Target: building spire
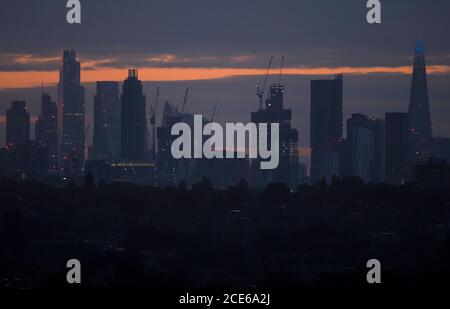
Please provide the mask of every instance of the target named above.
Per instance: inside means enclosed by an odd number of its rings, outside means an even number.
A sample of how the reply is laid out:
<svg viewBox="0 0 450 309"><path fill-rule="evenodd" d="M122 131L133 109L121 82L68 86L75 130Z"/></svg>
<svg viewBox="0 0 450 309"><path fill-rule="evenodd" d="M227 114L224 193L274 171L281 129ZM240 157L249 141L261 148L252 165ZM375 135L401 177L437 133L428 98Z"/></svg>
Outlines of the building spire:
<svg viewBox="0 0 450 309"><path fill-rule="evenodd" d="M409 110L408 114L409 118L409 158L411 162L418 162L426 160L431 153L430 147L432 138L432 129L427 82L426 63L425 59L424 46L421 39L418 37L416 41L415 53L413 67L413 71L410 95Z"/></svg>
<svg viewBox="0 0 450 309"><path fill-rule="evenodd" d="M417 35L416 42L415 51L415 55L423 55L424 53L424 45L421 38L420 39L420 35Z"/></svg>

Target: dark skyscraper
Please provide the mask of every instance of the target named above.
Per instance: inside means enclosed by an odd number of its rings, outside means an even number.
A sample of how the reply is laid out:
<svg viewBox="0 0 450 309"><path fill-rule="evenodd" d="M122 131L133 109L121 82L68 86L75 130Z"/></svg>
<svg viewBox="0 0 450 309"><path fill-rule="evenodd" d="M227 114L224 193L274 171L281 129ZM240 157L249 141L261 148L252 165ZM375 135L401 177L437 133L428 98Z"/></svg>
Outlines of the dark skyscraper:
<svg viewBox="0 0 450 309"><path fill-rule="evenodd" d="M30 116L26 109L26 105L25 101L13 101L11 104L11 108L6 111L6 145L9 147L21 145L26 145L30 140Z"/></svg>
<svg viewBox="0 0 450 309"><path fill-rule="evenodd" d="M372 130L374 137L374 160L371 165L371 176L370 181L374 183L378 183L385 182L385 120L381 119L374 118L370 118L368 122L368 127Z"/></svg>
<svg viewBox="0 0 450 309"><path fill-rule="evenodd" d="M450 138L438 137L434 138L433 137L432 157L435 158L441 158L446 160L446 162L450 163Z"/></svg>
<svg viewBox="0 0 450 309"><path fill-rule="evenodd" d="M172 142L178 137L171 135L171 129L174 124L180 122L185 122L193 129L193 114L181 113L172 105L167 100L164 105L161 126L157 128L158 146L158 185L166 185L177 186L182 180L189 186L189 176L192 164L193 164L193 159L185 158L176 159L172 156L171 149Z"/></svg>
<svg viewBox="0 0 450 309"><path fill-rule="evenodd" d="M144 161L146 154L146 139L147 135L146 114L146 98L143 92L142 82L138 78L138 73L136 69L130 69L128 73L128 78L124 81L121 102L121 156L123 160L132 161Z"/></svg>
<svg viewBox="0 0 450 309"><path fill-rule="evenodd" d="M63 52L63 64L60 73L59 91L58 95L59 113L63 115L57 118L60 122L59 129L61 133L61 154L62 162L61 167L65 173L78 174L82 169L84 158L84 144L85 136L84 127L85 123L84 114L85 92L84 88L80 83L80 64L76 59L76 53L72 50L67 50Z"/></svg>
<svg viewBox="0 0 450 309"><path fill-rule="evenodd" d="M258 188L265 188L266 185L272 182L286 183L292 187L298 185L298 167L299 163L298 150L298 131L291 126L292 113L290 109L284 109L284 98L285 86L279 83L271 85L269 92L269 97L266 101L265 108L251 113L251 121L256 124L263 123L279 123L279 164L277 168L269 171L260 169L260 159L252 160L252 172L251 179L252 185ZM270 127L268 130L268 139L270 142Z"/></svg>
<svg viewBox="0 0 450 309"><path fill-rule="evenodd" d="M56 103L52 101L50 95L43 93L41 97L41 114L36 122L35 129L36 141L39 145L46 146L48 150L48 162L50 171L57 171L58 161L58 146L57 123L57 107Z"/></svg>
<svg viewBox="0 0 450 309"><path fill-rule="evenodd" d="M432 129L430 113L429 101L427 83L427 77L424 47L421 41L418 39L416 43L413 70L409 108L409 160L412 162L418 162L427 160L427 157L431 155Z"/></svg>
<svg viewBox="0 0 450 309"><path fill-rule="evenodd" d="M386 113L385 120L385 139L386 175L386 182L393 185L400 185L404 183L406 179L406 173L408 158L408 113Z"/></svg>
<svg viewBox="0 0 450 309"><path fill-rule="evenodd" d="M347 120L347 131L348 157L346 158L349 162L349 175L353 176L357 176L361 178L367 183L369 182L376 183L384 181L384 147L385 143L384 128L384 121L379 119L369 119L366 115L358 114L352 114L351 118Z"/></svg>
<svg viewBox="0 0 450 309"><path fill-rule="evenodd" d="M374 159L374 135L368 126L368 120L367 116L359 114L353 114L351 118L347 120L347 136L349 151L349 172L351 176L357 176L363 179L366 183L370 181L371 175L371 165Z"/></svg>
<svg viewBox="0 0 450 309"><path fill-rule="evenodd" d="M120 159L121 155L120 143L121 141L121 132L120 128L121 110L119 91L119 84L116 82L97 82L97 91L94 97L94 124L93 147L93 159L100 160L115 160Z"/></svg>
<svg viewBox="0 0 450 309"><path fill-rule="evenodd" d="M48 154L47 147L40 145L35 142L30 140L30 115L27 111L25 101L13 101L11 104L11 108L7 110L6 114L7 120L7 133L6 138L7 146L8 164L7 169L10 174L16 176L20 174L21 177L26 177L29 175L36 175L41 172L46 172L48 169Z"/></svg>
<svg viewBox="0 0 450 309"><path fill-rule="evenodd" d="M343 169L338 159L340 156L339 151L343 133L343 79L342 75L337 75L333 80L315 80L311 81L311 127L310 134L311 156L311 178L313 182L317 182L323 177L325 177Z"/></svg>

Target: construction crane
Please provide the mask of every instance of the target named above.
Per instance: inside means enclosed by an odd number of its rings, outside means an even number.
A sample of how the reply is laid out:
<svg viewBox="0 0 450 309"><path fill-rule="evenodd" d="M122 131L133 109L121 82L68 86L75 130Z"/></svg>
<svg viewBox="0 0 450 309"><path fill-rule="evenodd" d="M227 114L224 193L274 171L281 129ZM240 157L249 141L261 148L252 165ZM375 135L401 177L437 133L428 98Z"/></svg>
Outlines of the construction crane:
<svg viewBox="0 0 450 309"><path fill-rule="evenodd" d="M264 79L263 84L261 89L258 84L256 87L256 95L259 100L259 109L262 110L263 108L263 98L267 82L271 67L273 60L273 56L271 56L271 57L268 64L266 73Z"/></svg>
<svg viewBox="0 0 450 309"><path fill-rule="evenodd" d="M151 106L151 116L150 121L152 128L152 149L153 159L157 158L156 157L156 113L159 99L160 95L160 87L157 87L155 98L153 106Z"/></svg>
<svg viewBox="0 0 450 309"><path fill-rule="evenodd" d="M182 104L181 111L180 113L183 114L185 109L185 108L188 98L190 88L188 87L187 86L185 93L184 99Z"/></svg>
<svg viewBox="0 0 450 309"><path fill-rule="evenodd" d="M218 105L220 103L216 102L218 103L215 103L211 117L210 123L211 122L213 122L216 114Z"/></svg>
<svg viewBox="0 0 450 309"><path fill-rule="evenodd" d="M285 57L283 56L282 56L279 75L278 81L278 85L281 85L282 77L283 70L284 66Z"/></svg>

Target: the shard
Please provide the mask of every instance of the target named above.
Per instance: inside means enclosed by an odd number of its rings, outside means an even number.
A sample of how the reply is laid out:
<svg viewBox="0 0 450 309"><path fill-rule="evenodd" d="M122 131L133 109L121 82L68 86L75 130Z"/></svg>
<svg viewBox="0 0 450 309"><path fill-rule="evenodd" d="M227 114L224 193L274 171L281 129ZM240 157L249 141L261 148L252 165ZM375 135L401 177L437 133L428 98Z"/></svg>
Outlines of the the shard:
<svg viewBox="0 0 450 309"><path fill-rule="evenodd" d="M432 139L432 130L427 83L427 77L424 47L420 39L417 39L416 44L413 68L413 72L410 96L409 111L409 160L412 162L419 162L427 159L430 154L430 146Z"/></svg>

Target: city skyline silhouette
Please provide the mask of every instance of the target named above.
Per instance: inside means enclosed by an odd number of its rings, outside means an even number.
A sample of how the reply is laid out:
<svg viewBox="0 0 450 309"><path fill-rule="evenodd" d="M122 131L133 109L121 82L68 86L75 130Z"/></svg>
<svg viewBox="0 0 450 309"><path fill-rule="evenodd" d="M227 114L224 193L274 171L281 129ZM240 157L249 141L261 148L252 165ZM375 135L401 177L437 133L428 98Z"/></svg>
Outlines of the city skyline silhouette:
<svg viewBox="0 0 450 309"><path fill-rule="evenodd" d="M450 43L447 39L449 0L413 0L382 1L382 23L372 24L366 18L368 1L352 0L209 1L85 0L68 2L82 3L80 23L69 23L66 1L15 0L4 3L0 15L0 225L0 289L67 288L116 288L179 289L156 293L168 303L189 299L219 303L224 293L240 291L249 297L263 290L278 303L281 296L298 297L292 289L384 287L448 287L450 242ZM211 288L222 294L212 297L206 290Z"/></svg>

